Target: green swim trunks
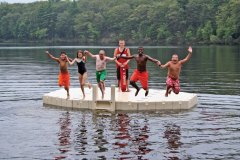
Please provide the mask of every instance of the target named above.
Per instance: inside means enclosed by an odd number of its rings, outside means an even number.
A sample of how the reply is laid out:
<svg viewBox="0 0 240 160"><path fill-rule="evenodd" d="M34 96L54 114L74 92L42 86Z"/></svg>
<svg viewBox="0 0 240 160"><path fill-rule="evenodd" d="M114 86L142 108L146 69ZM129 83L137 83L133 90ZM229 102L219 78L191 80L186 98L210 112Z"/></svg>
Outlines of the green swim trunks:
<svg viewBox="0 0 240 160"><path fill-rule="evenodd" d="M105 71L107 70L104 70L100 71L96 71L96 76L98 84L100 81L104 81L106 77L107 72Z"/></svg>

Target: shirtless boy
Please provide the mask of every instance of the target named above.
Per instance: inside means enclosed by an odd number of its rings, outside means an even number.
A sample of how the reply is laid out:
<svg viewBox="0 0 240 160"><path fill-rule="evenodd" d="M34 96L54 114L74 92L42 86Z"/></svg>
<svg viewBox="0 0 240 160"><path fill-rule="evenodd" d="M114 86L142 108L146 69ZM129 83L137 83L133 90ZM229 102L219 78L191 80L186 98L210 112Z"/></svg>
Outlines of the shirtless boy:
<svg viewBox="0 0 240 160"><path fill-rule="evenodd" d="M144 49L142 48L144 47L139 47L138 50L138 54L135 54L131 56L125 57L120 56L122 57L120 58L129 59L135 59L137 63L137 69L135 69L130 79L130 83L136 90L135 96L137 96L140 89L135 82L140 81L141 84L143 89L146 91L145 94L145 96L147 96L149 91L148 88L148 72L146 68L146 64L148 60L157 64L158 65L162 64L161 63L161 62L145 54L143 54Z"/></svg>
<svg viewBox="0 0 240 160"><path fill-rule="evenodd" d="M113 61L117 58L112 58L105 56L105 52L104 50L100 50L98 55L94 55L88 51L85 50L84 53L85 53L92 58L96 59L96 77L98 84L99 87L101 91L102 95L102 99L104 99L105 85L105 79L107 74L106 69L106 63L109 61Z"/></svg>
<svg viewBox="0 0 240 160"><path fill-rule="evenodd" d="M182 65L187 62L191 57L192 53L192 49L191 45L188 49L188 54L183 60L179 60L177 54L173 54L172 57L171 61L170 61L163 65L161 65L161 68L168 68L168 74L166 82L166 91L165 95L167 98L169 93L170 94L172 90L175 94L178 94L180 91L180 86L179 77Z"/></svg>
<svg viewBox="0 0 240 160"><path fill-rule="evenodd" d="M59 58L57 58L52 55L47 51L46 50L46 54L52 59L59 63L60 72L59 73L59 79L58 84L59 82L59 87L65 86L64 87L64 88L67 92L67 98L71 97L70 96L69 93L70 79L70 75L68 71L68 62L66 56L66 52L62 51ZM71 62L72 59L69 58Z"/></svg>

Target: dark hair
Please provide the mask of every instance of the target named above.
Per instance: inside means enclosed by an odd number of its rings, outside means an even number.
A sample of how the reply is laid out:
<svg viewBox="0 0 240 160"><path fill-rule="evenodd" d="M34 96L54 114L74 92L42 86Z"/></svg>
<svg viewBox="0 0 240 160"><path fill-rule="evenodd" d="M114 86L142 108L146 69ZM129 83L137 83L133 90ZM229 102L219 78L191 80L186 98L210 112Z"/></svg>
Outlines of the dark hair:
<svg viewBox="0 0 240 160"><path fill-rule="evenodd" d="M66 56L66 52L65 51L61 51L60 55L61 54L65 54Z"/></svg>
<svg viewBox="0 0 240 160"><path fill-rule="evenodd" d="M177 56L179 55L175 53L171 56Z"/></svg>
<svg viewBox="0 0 240 160"><path fill-rule="evenodd" d="M79 58L78 55L78 53L82 53L83 57L84 55L82 50L78 50L77 53L77 58Z"/></svg>

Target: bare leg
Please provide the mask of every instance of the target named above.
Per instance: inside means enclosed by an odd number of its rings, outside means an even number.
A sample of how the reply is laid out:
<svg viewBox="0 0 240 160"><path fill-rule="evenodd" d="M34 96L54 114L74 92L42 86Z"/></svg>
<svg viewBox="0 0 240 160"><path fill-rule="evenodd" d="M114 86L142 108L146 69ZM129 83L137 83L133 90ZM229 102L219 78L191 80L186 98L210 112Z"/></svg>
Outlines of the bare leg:
<svg viewBox="0 0 240 160"><path fill-rule="evenodd" d="M166 90L165 97L168 97L169 91L171 88L171 86L166 86Z"/></svg>
<svg viewBox="0 0 240 160"><path fill-rule="evenodd" d="M126 91L129 92L130 92L129 85L129 80L127 78L126 82L127 84Z"/></svg>
<svg viewBox="0 0 240 160"><path fill-rule="evenodd" d="M79 74L79 79L80 85L82 92L83 96L83 100L85 97L84 87L85 83L84 85L85 82L84 79L84 75Z"/></svg>
<svg viewBox="0 0 240 160"><path fill-rule="evenodd" d="M118 81L118 90L120 93L121 89L121 84L119 79Z"/></svg>
<svg viewBox="0 0 240 160"><path fill-rule="evenodd" d="M90 90L92 86L90 82L85 83L87 82L86 81L88 77L87 73L86 71L83 75L83 81L85 82L82 82L86 85L84 86L87 86Z"/></svg>
<svg viewBox="0 0 240 160"><path fill-rule="evenodd" d="M64 88L67 92L67 99L71 98L70 97L69 91L69 87L64 87Z"/></svg>
<svg viewBox="0 0 240 160"><path fill-rule="evenodd" d="M171 87L168 92L168 94L172 94L171 93L173 89Z"/></svg>
<svg viewBox="0 0 240 160"><path fill-rule="evenodd" d="M102 99L104 99L104 95L105 89L104 81L100 81L99 83L99 87L101 91L102 95Z"/></svg>
<svg viewBox="0 0 240 160"><path fill-rule="evenodd" d="M137 96L140 89L134 81L130 81L130 84L135 88L136 88L135 96Z"/></svg>

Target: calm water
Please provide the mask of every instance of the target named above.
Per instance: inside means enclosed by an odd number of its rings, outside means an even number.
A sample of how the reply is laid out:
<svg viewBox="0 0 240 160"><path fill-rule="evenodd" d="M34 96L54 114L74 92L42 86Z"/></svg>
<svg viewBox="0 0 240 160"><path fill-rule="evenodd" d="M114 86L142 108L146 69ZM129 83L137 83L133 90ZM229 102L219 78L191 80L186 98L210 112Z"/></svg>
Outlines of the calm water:
<svg viewBox="0 0 240 160"><path fill-rule="evenodd" d="M194 47L192 59L183 68L181 75L181 87L182 91L197 93L199 98L199 104L194 108L188 111L174 112L134 112L130 113L118 112L114 114L99 112L71 110L43 107L42 102L42 94L58 89L57 83L58 65L46 57L44 52L47 48L57 56L61 50L66 50L70 57L74 57L77 49L88 49L96 53L100 47L72 47L57 46L55 47L0 47L0 159L108 159L171 159L175 160L180 159L240 159L240 73L239 69L240 53L240 47L217 46L199 47ZM181 58L186 57L186 47L146 47L145 52L155 58L160 59L163 63L169 60L173 53L178 53ZM150 88L165 89L165 82L166 70L161 70L149 62L148 67L150 74ZM108 70L107 85L116 84L115 71L115 63L108 63ZM69 67L71 74L71 87L79 87L76 66ZM89 59L87 66L89 73L89 79L92 83L96 83L94 72L94 61ZM113 47L105 47L108 55L112 55ZM136 62L132 61L130 74ZM132 47L132 52L136 52L136 48Z"/></svg>

